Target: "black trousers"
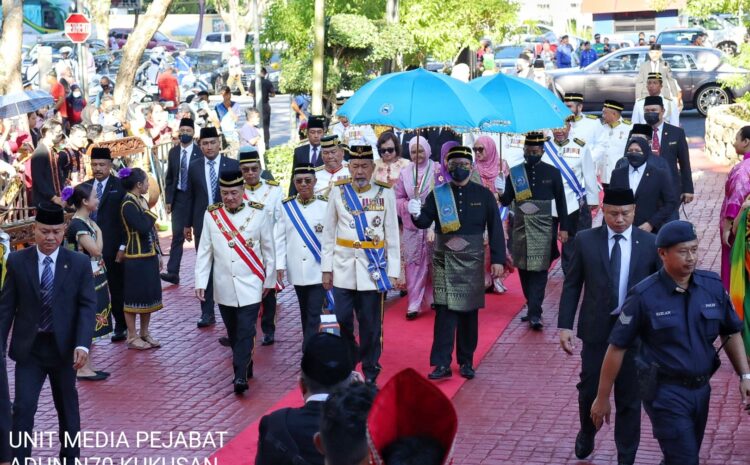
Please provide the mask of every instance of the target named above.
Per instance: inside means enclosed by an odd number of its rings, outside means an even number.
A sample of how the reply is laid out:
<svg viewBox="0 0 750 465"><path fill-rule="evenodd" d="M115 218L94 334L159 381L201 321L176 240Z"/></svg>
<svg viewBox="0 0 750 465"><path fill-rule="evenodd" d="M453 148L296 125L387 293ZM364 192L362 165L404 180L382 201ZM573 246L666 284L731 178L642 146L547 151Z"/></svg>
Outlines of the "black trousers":
<svg viewBox="0 0 750 465"><path fill-rule="evenodd" d="M13 422L12 429L15 442L25 433L30 434L34 428L34 418L37 410L40 393L45 381L49 377L53 400L58 416L59 430L59 438L61 442L60 459L72 465L75 458L80 456L79 447L65 447L65 434L72 439L80 430L79 400L76 385L76 373L72 366L72 360L64 360L56 346L54 333L39 333L34 342L28 360L16 362L15 373L15 397L13 405ZM31 446L22 441L21 446L13 449L13 458L24 464L26 457L31 457Z"/></svg>
<svg viewBox="0 0 750 465"><path fill-rule="evenodd" d="M541 318L543 310L542 307L545 295L546 286L548 278L548 271L531 271L518 268L518 270L524 296L527 300L528 310L528 318L537 317Z"/></svg>
<svg viewBox="0 0 750 465"><path fill-rule="evenodd" d="M375 290L367 291L359 291L334 287L333 291L335 303L334 309L337 320L340 326L342 336L349 344L353 360L362 362L362 369L366 378L372 379L376 378L381 368L378 362L382 352L382 341L383 307L384 294ZM359 327L359 348L357 345L354 334L354 318L355 312Z"/></svg>
<svg viewBox="0 0 750 465"><path fill-rule="evenodd" d="M585 206L567 216L569 226L568 235L568 239L566 243L562 244L562 254L561 263L564 274L567 274L574 252L574 238L578 231L590 229L592 225L592 218L588 206Z"/></svg>
<svg viewBox="0 0 750 465"><path fill-rule="evenodd" d="M175 192L172 205L171 216L172 237L169 257L166 268L168 273L179 275L181 261L183 254L183 247L185 239L184 234L184 229L189 211L189 206L186 192L180 191L178 188Z"/></svg>
<svg viewBox="0 0 750 465"><path fill-rule="evenodd" d="M436 314L434 326L433 342L430 357L430 365L435 366L442 366L449 367L451 363L451 357L455 341L457 362L461 365L473 365L473 356L477 346L478 338L478 310L464 311L453 311L444 306L436 306Z"/></svg>
<svg viewBox="0 0 750 465"><path fill-rule="evenodd" d="M277 308L276 290L269 290L265 297L262 298L261 327L262 331L266 335L275 333L276 323L276 306Z"/></svg>
<svg viewBox="0 0 750 465"><path fill-rule="evenodd" d="M263 110L262 121L264 142L266 148L270 148L270 133L271 113L270 102L263 102Z"/></svg>
<svg viewBox="0 0 750 465"><path fill-rule="evenodd" d="M115 261L115 256L109 257L105 256L104 259L107 272L107 280L110 293L111 305L111 311L113 315L115 324L114 329L115 332L123 332L127 330L123 309L124 303L123 297L124 275L123 264Z"/></svg>
<svg viewBox="0 0 750 465"><path fill-rule="evenodd" d="M618 463L634 464L640 438L641 410L641 403L638 394L638 380L634 358L635 350L631 349L626 352L622 367L615 381L615 408L616 412L614 430L615 442L618 453ZM591 407L597 395L598 386L602 363L608 347L608 343L589 343L583 342L581 351L582 365L580 376L580 381L577 385L580 421L582 431L591 435L596 434L596 429L590 418Z"/></svg>
<svg viewBox="0 0 750 465"><path fill-rule="evenodd" d="M298 286L294 286L299 304L301 321L303 336L303 348L309 338L318 332L320 324L320 318L325 298L325 291L321 283L316 285Z"/></svg>
<svg viewBox="0 0 750 465"><path fill-rule="evenodd" d="M215 318L215 303L213 297L213 268L210 273L208 283L204 293L205 300L201 304L201 317ZM198 249L200 240L200 235L195 235L196 245L195 243L196 250Z"/></svg>
<svg viewBox="0 0 750 465"><path fill-rule="evenodd" d="M252 362L252 356L255 344L256 328L256 324L260 307L260 303L237 307L232 307L219 304L219 310L226 327L233 355L233 367L235 379L247 379L249 367Z"/></svg>

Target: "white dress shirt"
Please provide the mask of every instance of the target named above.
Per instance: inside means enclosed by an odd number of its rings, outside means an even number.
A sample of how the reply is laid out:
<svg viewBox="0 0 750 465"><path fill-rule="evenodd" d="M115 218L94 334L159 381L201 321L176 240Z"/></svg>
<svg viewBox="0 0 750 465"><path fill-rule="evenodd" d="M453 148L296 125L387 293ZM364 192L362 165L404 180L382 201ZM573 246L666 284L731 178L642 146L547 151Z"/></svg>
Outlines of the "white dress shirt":
<svg viewBox="0 0 750 465"><path fill-rule="evenodd" d="M633 191L634 195L637 190L646 168L647 162L642 165L636 169L632 165L628 165L629 167L629 188Z"/></svg>
<svg viewBox="0 0 750 465"><path fill-rule="evenodd" d="M98 185L101 184L102 186L102 192L106 192L106 188L109 177L108 175L108 177L101 181L95 180L93 185L95 194L97 191Z"/></svg>
<svg viewBox="0 0 750 465"><path fill-rule="evenodd" d="M619 285L618 294L618 310L622 306L626 296L628 288L628 279L632 248L632 224L628 229L621 233L622 237L619 242L621 253L621 260ZM611 258L611 253L615 243L614 235L617 234L607 226L608 236L608 247L609 255Z"/></svg>
<svg viewBox="0 0 750 465"><path fill-rule="evenodd" d="M326 393L322 393L320 394L316 394L310 395L306 400L305 398L305 403L312 402L323 402L327 400L329 396L330 395Z"/></svg>
<svg viewBox="0 0 750 465"><path fill-rule="evenodd" d="M214 193L211 180L210 173L209 159L206 157L204 157L204 167L206 184L208 196L208 204L210 205L216 203L218 199L214 199ZM221 156L217 156L214 160L214 168L217 178L217 186L220 173L220 166Z"/></svg>
<svg viewBox="0 0 750 465"><path fill-rule="evenodd" d="M187 147L180 146L180 158L178 168L178 179L177 186L178 190L183 185L181 176L182 172L181 166L182 168L183 157L187 158L186 163L189 169L190 160L192 156L193 151L194 143L191 142ZM218 177L218 171L217 174Z"/></svg>

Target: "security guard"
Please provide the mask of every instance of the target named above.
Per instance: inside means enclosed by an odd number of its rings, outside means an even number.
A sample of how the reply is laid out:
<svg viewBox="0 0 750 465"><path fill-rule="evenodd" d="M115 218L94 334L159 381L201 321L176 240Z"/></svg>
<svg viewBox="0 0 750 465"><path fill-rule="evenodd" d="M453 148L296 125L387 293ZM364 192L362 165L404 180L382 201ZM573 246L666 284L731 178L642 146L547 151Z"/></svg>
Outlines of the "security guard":
<svg viewBox="0 0 750 465"><path fill-rule="evenodd" d="M620 102L612 100L605 100L602 111L602 123L599 127L592 149L592 154L594 161L597 166L601 182L604 186L609 185L611 173L619 159L623 157L628 136L633 127L631 121L620 117L624 107Z"/></svg>
<svg viewBox="0 0 750 465"><path fill-rule="evenodd" d="M392 288L392 284L400 272L400 248L398 220L394 193L389 185L378 182L370 184L374 169L373 153L371 146L351 146L349 168L352 175L351 179L337 181L330 194L323 233L323 253L321 265L323 286L327 290L333 290L335 315L341 327L341 334L349 343L354 359L362 362L362 369L367 381L374 384L381 368L378 362L382 351L383 302L385 293ZM360 347L358 352L355 342L353 318L356 309L359 325Z"/></svg>
<svg viewBox="0 0 750 465"><path fill-rule="evenodd" d="M571 123L570 138L578 138L593 147L595 139L599 129L600 123L599 119L596 115L582 114L584 98L582 94L578 93L566 93L563 98L564 103L570 110L573 113L574 119Z"/></svg>
<svg viewBox="0 0 750 465"><path fill-rule="evenodd" d="M318 332L321 312L326 300L326 292L323 288L320 266L321 258L321 241L328 203L327 197L314 195L316 183L315 168L310 164L301 164L295 167L293 181L297 192L297 196L290 196L283 201L282 212L277 228L279 233L276 251L276 261L279 281L283 280L285 270L288 274L288 280L294 287L299 303L303 335L303 347L311 336Z"/></svg>
<svg viewBox="0 0 750 465"><path fill-rule="evenodd" d="M234 393L241 394L248 389L248 378L252 378L252 356L256 331L256 326L262 295L273 289L276 281L273 229L271 217L264 214L262 205L251 201L246 204L243 200L243 177L238 170L222 172L219 183L222 202L210 205L204 215L202 239L198 248L195 269L195 294L201 301L205 299L205 292L213 266L213 298L217 302L228 332L233 354L234 382Z"/></svg>
<svg viewBox="0 0 750 465"><path fill-rule="evenodd" d="M349 170L344 161L344 151L337 135L328 135L321 138L321 156L324 164L315 168L316 185L315 194L319 195L328 196L331 189L336 181L349 178L350 174Z"/></svg>
<svg viewBox="0 0 750 465"><path fill-rule="evenodd" d="M245 182L244 201L253 202L259 205L264 214L268 215L278 240L278 233L274 226L281 216L281 209L282 191L277 181L260 179L262 170L259 153L251 146L240 147L240 169ZM264 295L262 303L261 328L264 334L262 345L266 346L274 344L275 340L276 312L276 296L278 285Z"/></svg>
<svg viewBox="0 0 750 465"><path fill-rule="evenodd" d="M708 414L710 391L709 380L720 363L714 342L718 335L733 366L740 376L740 391L744 403L750 393L750 373L740 332L742 326L716 273L696 269L698 242L694 227L690 222L676 220L666 224L658 233L656 243L663 268L642 281L630 290L609 339L610 344L602 365L598 393L591 410L591 417L598 430L604 420L609 422L610 410L609 396L615 379L621 367L626 350L640 340L639 354L636 358L640 391L645 409L651 420L654 434L664 455L666 465L697 465Z"/></svg>

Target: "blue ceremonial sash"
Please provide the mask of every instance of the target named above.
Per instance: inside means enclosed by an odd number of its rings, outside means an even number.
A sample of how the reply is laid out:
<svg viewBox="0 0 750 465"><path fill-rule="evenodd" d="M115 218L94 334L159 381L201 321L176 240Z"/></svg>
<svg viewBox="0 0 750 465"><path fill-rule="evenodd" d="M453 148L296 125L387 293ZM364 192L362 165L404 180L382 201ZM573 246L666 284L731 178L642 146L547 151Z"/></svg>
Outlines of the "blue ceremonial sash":
<svg viewBox="0 0 750 465"><path fill-rule="evenodd" d="M526 200L532 197L530 186L524 164L520 164L510 168L510 177L511 183L514 189L515 197L516 202Z"/></svg>
<svg viewBox="0 0 750 465"><path fill-rule="evenodd" d="M461 227L453 193L449 182L439 186L435 187L433 191L441 228L443 234L456 231Z"/></svg>
<svg viewBox="0 0 750 465"><path fill-rule="evenodd" d="M385 292L391 289L392 285L389 280L386 271L387 262L386 261L384 248L378 249L363 249L368 259L368 270L372 279L376 284L379 292ZM343 197L354 219L357 234L360 241L370 241L373 240L365 234L368 227L366 216L360 201L351 184L344 184L340 186Z"/></svg>
<svg viewBox="0 0 750 465"><path fill-rule="evenodd" d="M567 163L564 158L560 156L558 151L554 144L550 141L546 141L544 145L546 152L556 167L557 167L566 183L572 189L579 200L585 196L585 190L581 184L573 171Z"/></svg>
<svg viewBox="0 0 750 465"><path fill-rule="evenodd" d="M499 209L500 218L501 222L505 220L508 216L509 212L509 208L504 206L500 206Z"/></svg>
<svg viewBox="0 0 750 465"><path fill-rule="evenodd" d="M296 200L286 201L283 205L292 224L313 255L315 260L320 264L321 262L322 248L318 239L302 214ZM334 307L334 299L332 290L326 291L327 302L326 309L332 311Z"/></svg>

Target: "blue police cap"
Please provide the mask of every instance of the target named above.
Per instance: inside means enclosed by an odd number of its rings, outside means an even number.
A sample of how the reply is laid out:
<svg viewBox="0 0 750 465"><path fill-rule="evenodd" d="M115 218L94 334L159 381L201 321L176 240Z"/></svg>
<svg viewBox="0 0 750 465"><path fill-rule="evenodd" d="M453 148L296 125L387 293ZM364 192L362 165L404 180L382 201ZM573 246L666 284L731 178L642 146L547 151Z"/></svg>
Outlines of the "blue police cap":
<svg viewBox="0 0 750 465"><path fill-rule="evenodd" d="M692 241L697 239L695 228L693 224L689 222L680 220L675 220L664 225L657 234L656 245L659 248L667 248L680 243Z"/></svg>

